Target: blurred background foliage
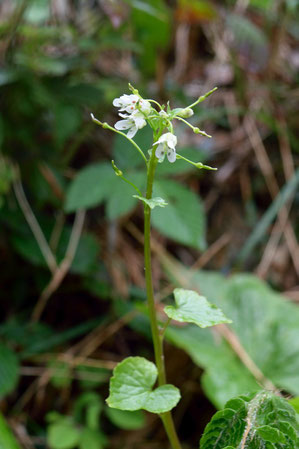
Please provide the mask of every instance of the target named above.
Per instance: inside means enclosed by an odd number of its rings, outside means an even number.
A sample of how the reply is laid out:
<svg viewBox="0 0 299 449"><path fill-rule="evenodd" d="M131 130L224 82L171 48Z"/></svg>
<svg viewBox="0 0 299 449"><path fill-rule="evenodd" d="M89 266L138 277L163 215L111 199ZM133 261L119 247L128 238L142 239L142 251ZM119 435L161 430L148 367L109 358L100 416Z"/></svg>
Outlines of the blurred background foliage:
<svg viewBox="0 0 299 449"><path fill-rule="evenodd" d="M127 91L128 81L137 87L144 96L184 107L216 85L218 90L200 107L190 121L214 136L209 141L177 125L178 151L188 157L218 167L217 173L196 171L181 160L172 165L166 161L157 168L156 194L168 200L169 206L153 213L154 280L158 303L170 297L172 286L194 287L223 308L234 324L214 330L172 326L167 334L166 351L169 379L182 389L183 399L173 414L185 447L196 447L204 427L214 412L233 396L274 385L288 396L299 396L299 286L298 218L299 150L298 121L299 37L297 0L147 0L2 0L0 4L0 85L1 105L0 128L0 247L1 251L0 408L15 433L16 441L0 415L0 442L7 449L26 448L80 449L165 447L165 437L155 416L111 410L104 405L111 369L126 356L139 354L151 358L152 352L145 306L142 245L142 211L129 187L116 178L110 164L111 158L142 189L145 174L139 158L126 141L94 126L89 113L113 124L117 117L111 101ZM152 145L149 129L141 130L135 140L146 150Z"/></svg>

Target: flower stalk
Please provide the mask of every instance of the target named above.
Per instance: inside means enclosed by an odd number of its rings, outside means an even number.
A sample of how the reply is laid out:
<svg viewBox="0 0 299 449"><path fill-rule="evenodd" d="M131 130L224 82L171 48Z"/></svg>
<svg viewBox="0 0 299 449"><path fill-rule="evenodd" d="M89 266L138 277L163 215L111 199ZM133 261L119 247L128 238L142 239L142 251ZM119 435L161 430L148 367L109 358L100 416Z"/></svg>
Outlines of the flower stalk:
<svg viewBox="0 0 299 449"><path fill-rule="evenodd" d="M164 335L160 333L156 314L152 276L151 249L151 208L146 204L144 204L144 250L145 272L146 288L151 330L153 341L155 360L158 371L158 380L159 386L166 385L166 373L164 360L163 343L163 339ZM181 447L173 421L171 412L169 411L160 415L166 432L172 447L172 449L181 449ZM153 151L148 165L146 198L150 200L152 196L154 177L156 166L158 161L154 151ZM155 135L154 141L158 140L161 134L161 132Z"/></svg>
<svg viewBox="0 0 299 449"><path fill-rule="evenodd" d="M107 401L110 406L124 410L137 410L141 408L159 414L163 423L166 433L173 449L181 449L181 447L170 410L176 405L180 397L179 390L174 386L168 385L166 381L166 372L164 359L163 344L165 332L172 318L166 321L164 327L159 328L156 311L152 278L151 239L151 209L157 206L164 207L168 204L164 199L159 197L155 198L152 197L155 172L157 164L163 162L166 155L169 162L173 163L178 159L182 159L199 169L214 169L199 162L194 162L176 153L177 138L174 132L172 120L177 119L181 121L191 128L195 134L200 134L206 137L211 137L203 131L187 122L186 118L190 118L193 114L192 108L209 96L215 89L198 98L196 102L186 108L171 109L170 105L162 106L156 101L151 99L143 99L135 88L129 84L132 95L125 94L113 100L113 105L119 109L118 113L122 120L117 121L113 127L106 123L102 123L91 114L92 119L95 123L124 137L137 149L146 164L147 172L146 194L145 199L137 186L124 176L123 172L112 162L112 166L116 175L135 189L138 194L133 196L143 201L144 205L144 255L146 288L149 316L154 350L155 362L154 368L158 381L159 387L164 391L169 388L172 393L171 404L163 408L149 409L145 404L137 405L131 402L123 404L123 397L119 398L117 392L113 391L113 377L110 384L110 395ZM153 129L153 143L148 156L133 139L137 132L147 124ZM126 366L123 360L115 370L122 370L121 365ZM145 360L146 366L152 366L151 362ZM132 361L132 357L128 357L128 367ZM152 107L151 103L157 106L159 110ZM143 363L138 357L138 364ZM126 135L123 130L127 131Z"/></svg>

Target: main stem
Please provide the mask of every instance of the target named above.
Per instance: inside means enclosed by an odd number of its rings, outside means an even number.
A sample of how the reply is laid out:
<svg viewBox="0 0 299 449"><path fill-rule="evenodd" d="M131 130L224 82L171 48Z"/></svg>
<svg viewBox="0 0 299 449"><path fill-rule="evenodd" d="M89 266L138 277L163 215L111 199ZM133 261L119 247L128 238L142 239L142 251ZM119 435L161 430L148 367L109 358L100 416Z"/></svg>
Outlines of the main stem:
<svg viewBox="0 0 299 449"><path fill-rule="evenodd" d="M163 336L160 335L156 314L152 278L151 253L151 246L150 242L151 234L151 208L145 204L144 207L144 248L145 270L146 287L149 313L156 365L158 370L158 380L159 386L166 384L166 376L163 349ZM172 417L171 412L167 412L160 415L161 418L170 442L173 449L181 449L181 446L177 436ZM152 195L154 176L157 160L153 149L148 165L146 198L151 199Z"/></svg>

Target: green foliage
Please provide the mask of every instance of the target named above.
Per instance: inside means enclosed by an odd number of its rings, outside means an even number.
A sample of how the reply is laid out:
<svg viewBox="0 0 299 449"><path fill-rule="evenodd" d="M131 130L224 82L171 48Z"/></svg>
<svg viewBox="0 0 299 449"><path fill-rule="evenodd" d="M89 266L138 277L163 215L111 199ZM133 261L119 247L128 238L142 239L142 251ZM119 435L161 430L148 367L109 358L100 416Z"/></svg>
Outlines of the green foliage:
<svg viewBox="0 0 299 449"><path fill-rule="evenodd" d="M77 447L79 443L80 439L80 432L75 426L71 420L64 418L64 419L50 425L48 431L48 443L51 448L56 449L71 449Z"/></svg>
<svg viewBox="0 0 299 449"><path fill-rule="evenodd" d="M84 209L94 207L99 205L105 201L107 206L106 212L109 219L113 220L131 211L137 204L136 200L132 194L134 192L133 188L122 181L115 179L115 174L110 164L106 163L100 163L98 164L93 164L86 168L82 169L70 186L67 193L65 208L67 212L72 212L79 209ZM129 180L140 187L144 182L144 176L142 172L132 172L128 174Z"/></svg>
<svg viewBox="0 0 299 449"><path fill-rule="evenodd" d="M4 345L5 344L0 343L0 398L12 392L16 386L19 378L19 362L17 357L15 353L11 349Z"/></svg>
<svg viewBox="0 0 299 449"><path fill-rule="evenodd" d="M113 376L110 381L110 393L107 402L109 406L118 409L132 411L143 409L153 413L164 413L176 406L180 398L180 393L178 389L172 385L164 385L152 390L157 378L158 372L156 366L151 362L142 357L129 357L117 365L113 372Z"/></svg>
<svg viewBox="0 0 299 449"><path fill-rule="evenodd" d="M205 297L201 296L197 293L195 291L178 288L174 290L174 296L176 304L175 306L165 306L164 311L168 317L181 322L195 323L198 327L204 328L216 325L222 323L231 323L231 320L227 318L217 306L208 302Z"/></svg>
<svg viewBox="0 0 299 449"><path fill-rule="evenodd" d="M75 402L73 416L64 416L54 412L49 413L47 417L49 423L47 435L47 440L51 449L71 449L75 448L82 449L101 449L105 447L107 443L106 437L100 429L100 414L103 408L103 403L101 399L96 393L90 392L81 395Z"/></svg>
<svg viewBox="0 0 299 449"><path fill-rule="evenodd" d="M299 375L299 338L298 333L299 311L296 305L290 303L257 278L249 275L235 275L228 280L217 273L205 272L191 273L180 266L180 276L184 276L210 300L214 301L232 320L231 328L236 334L245 350L264 375L278 387L294 395L298 395ZM258 390L260 386L253 376L243 364L227 341L207 330L203 330L191 325L183 328L169 327L165 333L169 340L186 351L198 365L204 368L205 372L202 378L203 387L210 400L219 408L223 407L226 401L237 395Z"/></svg>
<svg viewBox="0 0 299 449"><path fill-rule="evenodd" d="M231 400L226 404L224 409L216 413L206 428L200 442L200 449L236 449L240 448L257 449L264 447L268 449L295 449L299 447L299 426L293 409L286 400L271 393L272 392L262 391L258 393L250 396L241 396Z"/></svg>
<svg viewBox="0 0 299 449"><path fill-rule="evenodd" d="M107 407L105 411L110 420L113 424L121 429L128 430L135 430L139 429L143 427L145 423L145 418L144 414L141 410L131 411L121 410L113 408Z"/></svg>
<svg viewBox="0 0 299 449"><path fill-rule="evenodd" d="M20 449L20 447L17 441L13 435L4 418L0 412L0 449Z"/></svg>
<svg viewBox="0 0 299 449"><path fill-rule="evenodd" d="M115 175L109 163L100 163L98 164L93 164L82 169L70 186L67 193L65 208L67 212L72 212L79 209L85 209L99 205L110 195L111 187L115 180Z"/></svg>
<svg viewBox="0 0 299 449"><path fill-rule="evenodd" d="M206 225L205 220L205 216L201 200L191 191L177 182L167 179L160 179L155 182L154 189L154 196L161 197L165 199L168 205L165 209L155 209L152 215L152 220L153 226L166 236L180 243L202 250L206 247L205 234Z"/></svg>
<svg viewBox="0 0 299 449"><path fill-rule="evenodd" d="M166 8L165 3L161 0L151 0L147 1L141 0L132 0L129 2L133 5L132 14L133 27L134 32L142 46L143 50L140 56L139 61L141 68L146 75L154 75L157 62L157 52L165 49L169 41L170 35L171 20L170 11Z"/></svg>

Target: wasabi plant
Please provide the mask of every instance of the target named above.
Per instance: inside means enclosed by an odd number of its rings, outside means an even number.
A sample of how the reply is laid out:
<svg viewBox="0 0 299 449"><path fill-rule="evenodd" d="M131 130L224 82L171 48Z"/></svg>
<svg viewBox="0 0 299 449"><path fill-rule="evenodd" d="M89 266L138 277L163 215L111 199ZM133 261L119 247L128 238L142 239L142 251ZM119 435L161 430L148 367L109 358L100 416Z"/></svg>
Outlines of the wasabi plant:
<svg viewBox="0 0 299 449"><path fill-rule="evenodd" d="M142 409L160 415L172 449L181 449L181 447L170 411L178 404L181 396L178 388L167 383L163 346L165 331L172 320L194 324L202 328L231 322L218 307L208 302L206 298L194 291L178 288L174 290L174 304L164 307L166 318L164 323L160 323L157 318L152 279L151 250L151 211L156 207L166 207L168 203L162 198L152 196L155 172L158 163L164 163L166 157L171 164L180 158L200 169L215 170L215 168L184 158L177 150L178 141L173 124L176 120L191 128L195 134L210 138L207 133L194 126L187 121L194 113L193 109L217 89L213 89L185 108L171 108L169 103L165 106L152 99L143 99L135 88L129 84L129 88L132 93L123 95L113 101L121 119L115 123L114 127L100 121L91 114L92 120L103 128L119 134L129 141L139 153L146 166L147 179L145 195L122 172L112 160L112 166L117 176L132 186L138 194L133 196L143 202L144 214L144 256L147 302L154 352L155 363L138 356L126 358L115 367L110 383L110 392L106 402L110 407L122 410L133 411ZM282 399L277 400L275 394L268 393L258 393L256 397L243 397L230 401L224 410L217 413L207 427L201 441L201 447L205 449L280 448L293 448L297 437L295 429L296 421L294 410ZM145 152L133 139L137 132L148 124L154 133L152 148ZM264 409L272 412L271 419L263 420L261 416ZM285 417L286 423L280 427L279 416ZM281 410L281 415L274 410L277 405Z"/></svg>

